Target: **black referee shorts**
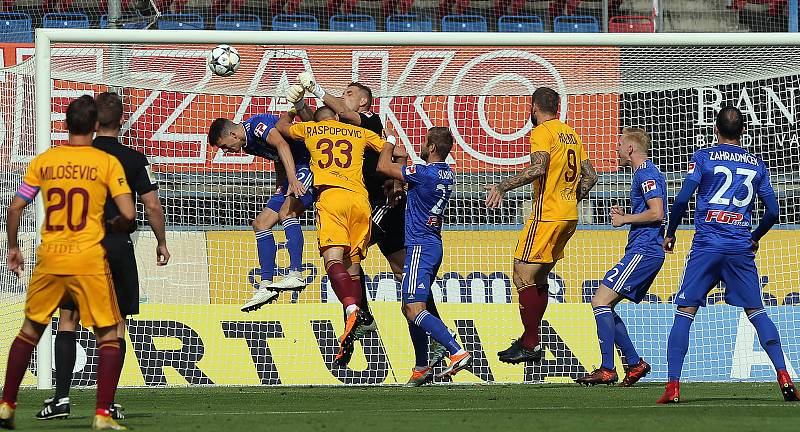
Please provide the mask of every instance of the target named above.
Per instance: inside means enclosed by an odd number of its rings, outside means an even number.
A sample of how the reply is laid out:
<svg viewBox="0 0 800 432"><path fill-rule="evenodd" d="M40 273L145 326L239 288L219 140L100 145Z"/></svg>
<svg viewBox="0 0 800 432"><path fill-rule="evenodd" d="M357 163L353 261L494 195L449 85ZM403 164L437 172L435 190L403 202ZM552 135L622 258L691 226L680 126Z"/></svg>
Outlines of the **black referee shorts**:
<svg viewBox="0 0 800 432"><path fill-rule="evenodd" d="M111 272L120 311L122 316L134 315L139 313L139 281L133 243L128 234L109 234L100 242L106 250L107 258ZM74 302L70 299L60 307L70 310L76 310L77 308Z"/></svg>
<svg viewBox="0 0 800 432"><path fill-rule="evenodd" d="M401 201L394 207L390 207L386 205L373 206L373 210L372 219L373 223L370 244L377 244L383 255L387 257L396 252L405 248L405 217L406 199L404 196Z"/></svg>

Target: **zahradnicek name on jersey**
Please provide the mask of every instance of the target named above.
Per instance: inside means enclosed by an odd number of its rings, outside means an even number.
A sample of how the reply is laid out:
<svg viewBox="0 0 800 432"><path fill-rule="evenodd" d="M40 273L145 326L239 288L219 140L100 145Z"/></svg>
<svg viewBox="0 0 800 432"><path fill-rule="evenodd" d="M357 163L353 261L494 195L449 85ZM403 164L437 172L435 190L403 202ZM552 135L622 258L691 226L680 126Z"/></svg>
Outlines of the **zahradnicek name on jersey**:
<svg viewBox="0 0 800 432"><path fill-rule="evenodd" d="M709 160L717 160L737 162L742 162L757 166L758 164L758 159L754 156L749 154L741 153L733 153L726 151L715 151L710 153Z"/></svg>
<svg viewBox="0 0 800 432"><path fill-rule="evenodd" d="M329 135L362 138L363 134L361 129L356 127L332 127L328 125L310 125L306 127L306 133L308 136L317 135Z"/></svg>

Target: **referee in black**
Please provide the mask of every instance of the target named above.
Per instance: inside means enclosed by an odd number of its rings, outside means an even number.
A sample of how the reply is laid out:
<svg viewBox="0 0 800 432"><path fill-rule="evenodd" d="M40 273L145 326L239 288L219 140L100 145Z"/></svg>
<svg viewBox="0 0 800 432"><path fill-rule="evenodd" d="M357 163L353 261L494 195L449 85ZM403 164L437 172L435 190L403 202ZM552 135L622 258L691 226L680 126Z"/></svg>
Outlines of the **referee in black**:
<svg viewBox="0 0 800 432"><path fill-rule="evenodd" d="M168 263L170 256L166 243L164 214L157 192L158 187L152 179L147 158L140 152L123 145L118 141L123 110L121 98L114 92L103 92L96 97L99 126L93 143L95 147L115 156L120 162L124 170L128 184L144 205L148 221L157 241L156 255L157 265L162 266ZM122 359L121 368L125 358L125 318L139 313L139 282L134 247L130 234L136 230L135 224L129 232L117 232L107 231L102 243L106 250L119 307L123 320L117 325ZM54 397L46 400L44 406L36 416L40 419L67 418L70 413L69 393L76 356L76 331L79 320L79 312L75 304L71 302L61 306L55 343L56 389ZM108 199L105 205L105 219L110 220L120 214L112 199ZM114 402L109 408L114 419L124 419L122 407Z"/></svg>

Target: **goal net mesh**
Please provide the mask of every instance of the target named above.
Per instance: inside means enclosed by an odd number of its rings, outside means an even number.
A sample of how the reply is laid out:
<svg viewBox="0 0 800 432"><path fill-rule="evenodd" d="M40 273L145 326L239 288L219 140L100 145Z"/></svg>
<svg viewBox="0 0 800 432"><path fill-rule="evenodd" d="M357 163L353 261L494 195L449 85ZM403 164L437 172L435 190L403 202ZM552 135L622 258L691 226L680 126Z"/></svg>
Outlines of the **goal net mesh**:
<svg viewBox="0 0 800 432"><path fill-rule="evenodd" d="M415 362L405 319L399 311L400 289L378 247L371 248L364 264L369 298L380 329L357 343L355 356L347 369L332 365L343 323L341 307L331 289L318 253L313 209L301 217L305 235L304 272L309 286L300 294L282 294L278 301L250 314L239 312L259 282L255 237L250 224L275 190L274 164L246 154L224 154L207 145L207 128L216 116L240 121L258 113L282 113L290 107L282 96L299 72L312 71L323 88L337 95L353 80L370 86L376 97L372 109L396 130L415 162L428 127L448 126L457 140L449 161L458 177L444 227L445 256L433 293L445 322L476 357L472 367L455 378L456 382L535 382L571 380L601 363L589 300L606 272L623 256L628 230L611 228L609 209L615 203L629 208L632 171L618 167L617 144L622 127L641 127L653 135L651 158L666 175L671 204L693 152L713 142L713 118L722 104L741 107L748 123L743 145L768 164L781 208L780 222L762 242L757 258L768 313L777 322L791 370L800 365L800 343L795 334L800 298L797 243L798 138L796 130L800 51L790 47L654 47L274 46L238 45L243 62L237 73L225 79L211 74L205 63L211 45L53 45L52 145L65 143L64 112L72 97L114 89L123 95L125 110L121 141L149 156L165 211L172 259L167 267L155 266L155 241L139 206L138 230L134 236L141 284L141 313L128 319L128 352L121 380L122 386L303 384L403 384ZM601 177L598 184L580 210L579 228L550 277L551 304L542 324L542 340L548 354L541 365L505 365L495 355L522 333L511 277L513 247L532 204L529 186L509 193L500 210L486 210L484 187L521 170L529 160L530 94L539 86L551 86L562 95L560 117L576 129ZM693 326L691 347L683 371L687 381L774 380L769 361L742 311L723 305L724 287L715 287ZM691 241L692 205L674 255L669 255L645 302L617 306L640 353L654 368L649 380L666 380L666 345L674 308L671 304ZM0 84L6 103L2 105L2 205L7 207L34 152L33 61L4 70ZM21 323L25 291L34 259L35 217L31 206L23 219L23 246L28 264L26 276L19 281L7 271L0 273L0 369L4 370L8 347ZM92 333L81 327L74 385L95 385L96 346ZM277 275L285 274L289 262L280 225L274 228L278 249Z"/></svg>

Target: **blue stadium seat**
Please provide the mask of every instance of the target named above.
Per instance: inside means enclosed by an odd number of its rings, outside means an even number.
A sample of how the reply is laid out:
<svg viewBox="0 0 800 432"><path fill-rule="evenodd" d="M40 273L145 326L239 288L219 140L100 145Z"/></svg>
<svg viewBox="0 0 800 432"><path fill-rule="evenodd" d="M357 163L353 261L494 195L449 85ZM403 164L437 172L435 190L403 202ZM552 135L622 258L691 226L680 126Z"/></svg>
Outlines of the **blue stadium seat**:
<svg viewBox="0 0 800 432"><path fill-rule="evenodd" d="M300 14L278 14L272 17L272 30L277 31L319 31L319 24L317 19L314 15Z"/></svg>
<svg viewBox="0 0 800 432"><path fill-rule="evenodd" d="M572 33L589 33L600 32L600 24L596 18L592 16L559 16L554 19L553 28L553 32Z"/></svg>
<svg viewBox="0 0 800 432"><path fill-rule="evenodd" d="M446 32L488 32L487 22L483 16L475 15L447 15L442 18L441 27L441 31Z"/></svg>
<svg viewBox="0 0 800 432"><path fill-rule="evenodd" d="M23 13L17 13L5 12L0 14L0 42L33 42L33 36L32 21L30 15Z"/></svg>
<svg viewBox="0 0 800 432"><path fill-rule="evenodd" d="M200 30L204 29L205 24L202 16L198 14L163 14L157 24L157 28L161 30Z"/></svg>
<svg viewBox="0 0 800 432"><path fill-rule="evenodd" d="M537 16L519 16L503 15L498 20L498 32L544 32L544 25L542 19Z"/></svg>
<svg viewBox="0 0 800 432"><path fill-rule="evenodd" d="M370 15L354 14L345 14L341 15L334 15L329 18L329 31L348 31L371 32L376 30L375 18Z"/></svg>
<svg viewBox="0 0 800 432"><path fill-rule="evenodd" d="M120 19L122 29L144 29L148 27L149 22L146 18L142 17L124 17ZM108 15L101 15L99 23L99 28L108 28Z"/></svg>
<svg viewBox="0 0 800 432"><path fill-rule="evenodd" d="M258 31L262 30L261 20L257 15L243 14L229 14L227 13L218 15L215 20L215 30L245 30Z"/></svg>
<svg viewBox="0 0 800 432"><path fill-rule="evenodd" d="M88 16L82 13L48 13L43 16L42 23L42 27L47 28L82 29L89 28L89 20Z"/></svg>
<svg viewBox="0 0 800 432"><path fill-rule="evenodd" d="M391 15L387 17L386 24L386 32L433 32L433 25L431 20L425 17L413 14L407 14L405 15Z"/></svg>

